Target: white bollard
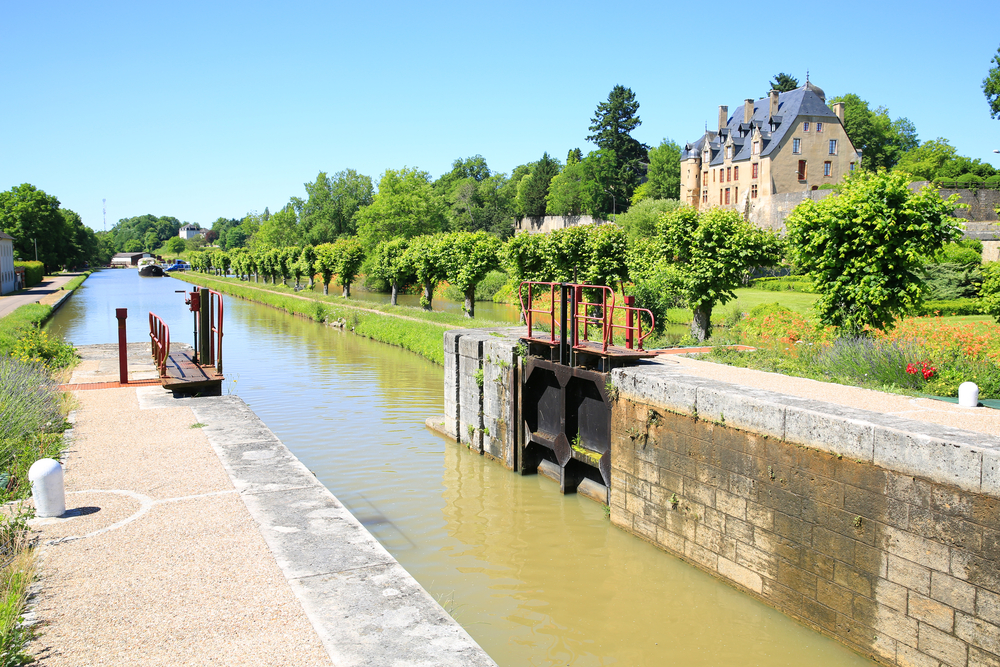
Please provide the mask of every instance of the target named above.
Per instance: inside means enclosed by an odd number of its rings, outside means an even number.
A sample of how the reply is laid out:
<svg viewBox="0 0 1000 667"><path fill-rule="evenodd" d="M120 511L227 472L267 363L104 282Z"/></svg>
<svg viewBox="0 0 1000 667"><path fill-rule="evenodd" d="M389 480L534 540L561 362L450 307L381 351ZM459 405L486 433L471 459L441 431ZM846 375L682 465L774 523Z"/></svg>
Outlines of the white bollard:
<svg viewBox="0 0 1000 667"><path fill-rule="evenodd" d="M60 463L52 459L47 458L36 461L29 469L28 477L32 487L32 493L35 503L37 517L57 517L63 515L66 510L65 503L64 480L63 469Z"/></svg>
<svg viewBox="0 0 1000 667"><path fill-rule="evenodd" d="M960 385L958 394L959 398L959 405L963 407L977 407L979 400L979 389L976 383L972 382L965 382Z"/></svg>

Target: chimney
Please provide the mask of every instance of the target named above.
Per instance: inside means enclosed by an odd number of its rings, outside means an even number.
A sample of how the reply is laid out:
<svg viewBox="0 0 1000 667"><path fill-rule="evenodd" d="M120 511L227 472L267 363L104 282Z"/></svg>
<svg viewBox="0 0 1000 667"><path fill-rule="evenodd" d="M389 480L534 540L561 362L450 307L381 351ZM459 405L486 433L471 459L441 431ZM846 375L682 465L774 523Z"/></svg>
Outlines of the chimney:
<svg viewBox="0 0 1000 667"><path fill-rule="evenodd" d="M719 131L726 127L728 119L728 106L720 105L719 108Z"/></svg>
<svg viewBox="0 0 1000 667"><path fill-rule="evenodd" d="M778 112L778 100L779 94L777 90L771 90L769 94L769 116L772 117L776 116Z"/></svg>
<svg viewBox="0 0 1000 667"><path fill-rule="evenodd" d="M744 123L749 124L752 119L754 111L754 99L746 99L744 107Z"/></svg>
<svg viewBox="0 0 1000 667"><path fill-rule="evenodd" d="M841 101L832 105L832 110L836 116L840 119L841 124L845 123L844 122L844 105Z"/></svg>

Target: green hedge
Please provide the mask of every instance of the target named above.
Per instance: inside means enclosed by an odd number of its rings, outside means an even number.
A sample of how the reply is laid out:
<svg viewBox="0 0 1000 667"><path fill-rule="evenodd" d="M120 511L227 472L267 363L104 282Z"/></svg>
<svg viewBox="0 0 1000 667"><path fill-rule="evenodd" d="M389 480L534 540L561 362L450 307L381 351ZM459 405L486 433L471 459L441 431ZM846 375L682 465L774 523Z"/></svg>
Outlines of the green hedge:
<svg viewBox="0 0 1000 667"><path fill-rule="evenodd" d="M919 316L939 314L943 316L960 315L978 315L983 313L983 306L979 299L971 298L960 298L962 299L939 300L927 300L910 314Z"/></svg>
<svg viewBox="0 0 1000 667"><path fill-rule="evenodd" d="M16 266L25 268L25 287L31 287L40 283L44 277L44 263L35 261L18 261L13 263Z"/></svg>
<svg viewBox="0 0 1000 667"><path fill-rule="evenodd" d="M751 283L751 288L769 291L793 291L809 293L815 293L815 287L811 280L804 276L783 276L779 277L766 277L754 279Z"/></svg>

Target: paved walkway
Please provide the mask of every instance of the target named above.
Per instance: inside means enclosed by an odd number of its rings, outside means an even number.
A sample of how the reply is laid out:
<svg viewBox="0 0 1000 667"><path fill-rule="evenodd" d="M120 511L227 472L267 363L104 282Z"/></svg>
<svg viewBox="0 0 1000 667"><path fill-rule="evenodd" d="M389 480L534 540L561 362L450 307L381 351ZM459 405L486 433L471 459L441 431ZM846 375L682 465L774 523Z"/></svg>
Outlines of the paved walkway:
<svg viewBox="0 0 1000 667"><path fill-rule="evenodd" d="M188 406L141 410L135 387L74 392L76 421L65 463L68 517L32 521L42 543L40 591L33 612L41 623L40 636L29 649L45 665L329 665L333 664L226 472ZM118 380L118 362L114 346L99 346L96 354L87 355L74 372L72 383L88 383ZM146 343L130 345L130 380L154 377Z"/></svg>
<svg viewBox="0 0 1000 667"><path fill-rule="evenodd" d="M735 367L691 358L679 355L657 357L657 362L689 374L743 386L767 390L815 400L933 423L994 436L1000 435L1000 410L983 407L965 408L953 403L924 398L918 398L744 368Z"/></svg>
<svg viewBox="0 0 1000 667"><path fill-rule="evenodd" d="M82 360L71 377L76 418L65 462L68 513L64 517L32 520L41 544L40 585L31 612L40 623L40 635L28 649L44 666L128 665L338 666L409 665L452 667L495 667L495 663L236 396L177 399L159 386L105 388L119 380L116 345L80 347ZM146 342L129 344L129 381L139 382L156 377Z"/></svg>
<svg viewBox="0 0 1000 667"><path fill-rule="evenodd" d="M22 305L38 302L44 304L51 305L62 296L61 291L62 286L80 274L76 273L65 273L55 276L47 276L39 284L16 293L0 296L0 319Z"/></svg>

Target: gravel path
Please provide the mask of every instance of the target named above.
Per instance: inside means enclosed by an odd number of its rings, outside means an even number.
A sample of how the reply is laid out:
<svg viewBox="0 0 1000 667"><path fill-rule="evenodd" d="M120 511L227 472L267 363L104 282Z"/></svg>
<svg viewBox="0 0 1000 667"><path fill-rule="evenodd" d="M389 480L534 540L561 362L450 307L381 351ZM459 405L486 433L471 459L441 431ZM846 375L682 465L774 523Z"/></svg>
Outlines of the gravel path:
<svg viewBox="0 0 1000 667"><path fill-rule="evenodd" d="M952 403L930 399L910 397L750 369L736 367L695 359L680 355L660 357L656 360L683 373L744 386L773 391L850 407L874 411L948 426L995 436L1000 433L1000 410L988 408L964 408Z"/></svg>
<svg viewBox="0 0 1000 667"><path fill-rule="evenodd" d="M34 599L34 612L41 624L40 637L29 647L42 666L130 665L329 665L333 664L254 522L206 438L188 406L140 410L134 387L72 392L77 405L73 437L65 462L68 517L33 521L41 544L39 595ZM109 360L84 360L72 382L95 382Z"/></svg>

